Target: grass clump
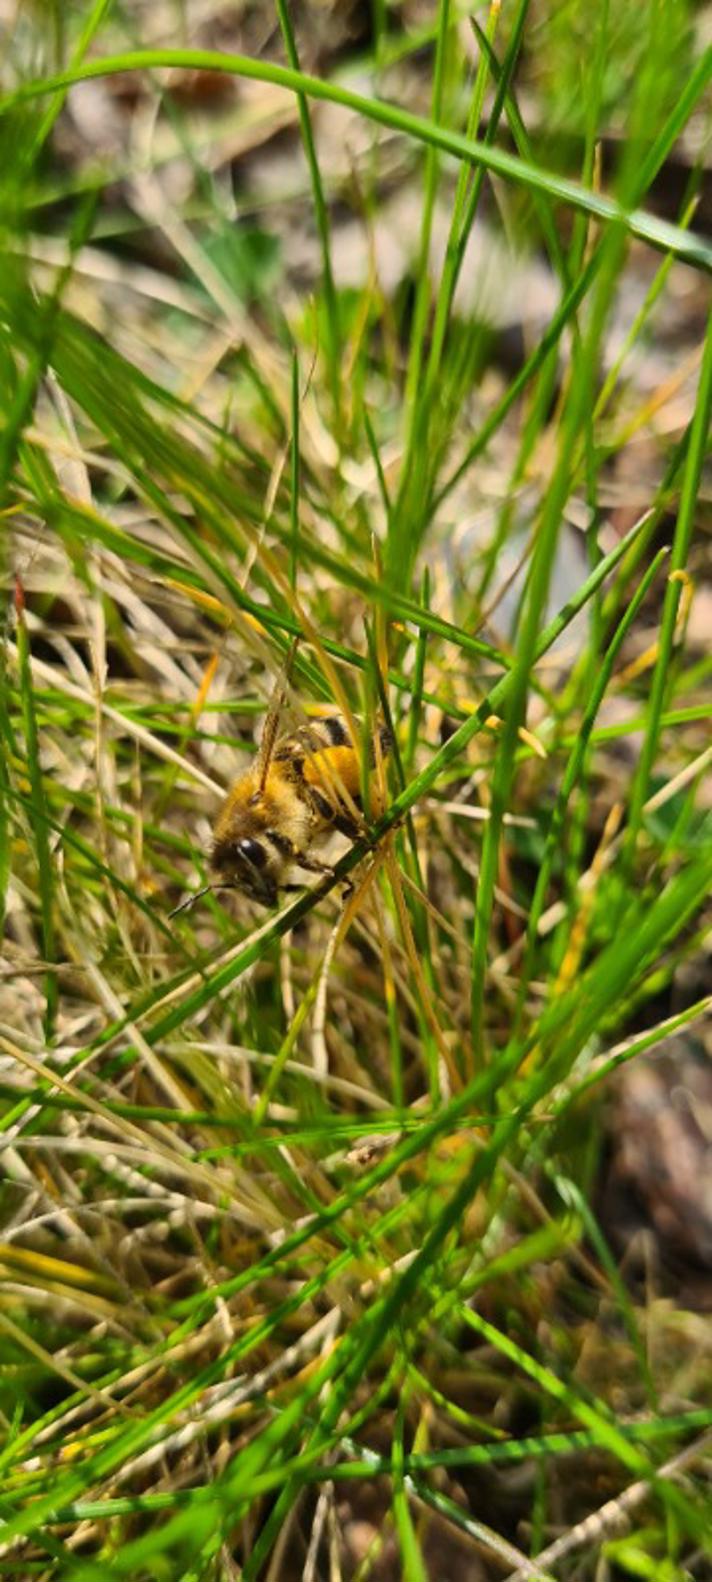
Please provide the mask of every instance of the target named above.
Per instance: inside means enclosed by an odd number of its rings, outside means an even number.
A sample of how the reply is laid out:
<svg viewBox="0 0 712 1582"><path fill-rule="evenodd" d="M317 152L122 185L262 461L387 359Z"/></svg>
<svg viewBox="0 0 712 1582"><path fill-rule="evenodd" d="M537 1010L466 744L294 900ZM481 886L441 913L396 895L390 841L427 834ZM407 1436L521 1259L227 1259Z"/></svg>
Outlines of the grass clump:
<svg viewBox="0 0 712 1582"><path fill-rule="evenodd" d="M704 1098L704 927L712 864L708 808L708 454L712 369L704 154L710 61L679 3L597 9L592 35L580 8L508 2L472 19L450 4L311 16L280 3L227 19L215 8L74 7L24 12L9 35L0 118L3 630L0 741L2 1221L0 1575L81 1578L389 1577L704 1578L710 1407L700 1284L710 1240L694 1191ZM284 728L327 708L391 730L385 809L375 795L362 839L333 844L333 871L266 913L241 894L215 891L173 916L179 901L208 882L211 829L222 792L253 755L269 697L298 636ZM645 1113L653 1168L630 1151Z"/></svg>

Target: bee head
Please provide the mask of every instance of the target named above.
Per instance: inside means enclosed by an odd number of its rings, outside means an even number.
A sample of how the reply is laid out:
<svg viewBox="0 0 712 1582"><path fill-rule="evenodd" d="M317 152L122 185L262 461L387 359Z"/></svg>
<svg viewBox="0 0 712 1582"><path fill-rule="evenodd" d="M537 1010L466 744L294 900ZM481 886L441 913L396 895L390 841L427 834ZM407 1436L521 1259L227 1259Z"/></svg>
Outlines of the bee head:
<svg viewBox="0 0 712 1582"><path fill-rule="evenodd" d="M227 838L216 841L212 854L212 865L226 881L265 905L272 906L278 901L277 882L274 870L274 856L271 846L263 839L252 836L244 836L238 840Z"/></svg>

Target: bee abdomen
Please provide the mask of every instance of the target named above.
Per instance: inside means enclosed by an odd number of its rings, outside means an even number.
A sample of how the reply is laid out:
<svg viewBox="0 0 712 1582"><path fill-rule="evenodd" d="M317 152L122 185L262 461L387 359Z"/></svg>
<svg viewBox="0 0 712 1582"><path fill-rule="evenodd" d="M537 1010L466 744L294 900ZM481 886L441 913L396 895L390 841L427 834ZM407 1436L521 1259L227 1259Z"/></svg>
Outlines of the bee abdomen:
<svg viewBox="0 0 712 1582"><path fill-rule="evenodd" d="M338 747L353 748L352 740L345 723L338 715L319 718L302 727L294 735L279 742L273 756L276 762L289 763L300 773L305 758Z"/></svg>
<svg viewBox="0 0 712 1582"><path fill-rule="evenodd" d="M344 721L338 716L331 716L322 719L319 723L329 740L331 746L352 746L352 741Z"/></svg>

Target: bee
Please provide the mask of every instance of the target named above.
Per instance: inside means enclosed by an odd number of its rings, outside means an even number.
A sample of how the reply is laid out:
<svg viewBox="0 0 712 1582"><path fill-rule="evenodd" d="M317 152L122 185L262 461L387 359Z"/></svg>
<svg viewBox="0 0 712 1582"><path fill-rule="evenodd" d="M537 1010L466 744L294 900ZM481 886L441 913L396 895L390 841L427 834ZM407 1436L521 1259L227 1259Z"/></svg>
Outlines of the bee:
<svg viewBox="0 0 712 1582"><path fill-rule="evenodd" d="M217 880L215 887L237 888L267 906L276 905L280 889L295 888L286 884L292 868L324 874L333 871L313 853L313 848L337 831L354 840L363 832L361 754L346 720L339 713L320 718L280 738L279 723L285 696L285 685L296 645L292 646L283 677L270 703L255 764L234 781L216 818L210 863ZM388 728L381 724L371 750L372 763L378 750L385 758L391 745ZM370 798L372 812L383 811L375 786Z"/></svg>

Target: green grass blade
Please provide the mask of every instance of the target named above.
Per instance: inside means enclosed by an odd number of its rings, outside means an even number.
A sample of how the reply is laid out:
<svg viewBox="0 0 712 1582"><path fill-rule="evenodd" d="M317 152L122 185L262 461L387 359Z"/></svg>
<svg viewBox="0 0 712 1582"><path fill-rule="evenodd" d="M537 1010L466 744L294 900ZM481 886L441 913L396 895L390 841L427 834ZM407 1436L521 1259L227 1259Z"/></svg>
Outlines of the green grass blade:
<svg viewBox="0 0 712 1582"><path fill-rule="evenodd" d="M503 150L467 138L399 108L295 70L240 55L227 56L209 50L149 49L129 52L86 63L81 67L25 84L0 101L0 114L17 105L95 77L165 67L216 71L272 83L299 94L339 104L381 124L474 164L482 163L489 170L564 203L605 223L619 226L653 246L706 271L712 270L712 247L706 240L683 233L679 228L639 209L625 210L615 200L582 188L575 182L527 164ZM698 97L712 78L712 46L704 54L694 78Z"/></svg>
<svg viewBox="0 0 712 1582"><path fill-rule="evenodd" d="M29 819L36 855L42 953L48 969L45 975L45 1035L48 1042L52 1041L58 1002L58 986L56 973L52 969L57 959L55 941L53 864L48 835L48 824L43 775L40 758L40 746L31 669L29 636L26 622L23 591L18 581L16 595L18 678L22 704L27 771L30 789Z"/></svg>
<svg viewBox="0 0 712 1582"><path fill-rule="evenodd" d="M701 368L672 551L670 576L668 580L658 643L658 653L651 686L645 737L631 788L628 825L624 850L624 865L630 867L640 831L643 805L647 797L650 778L657 750L665 701L670 685L670 672L677 620L695 518L702 467L709 447L710 415L712 408L712 315L709 316Z"/></svg>

